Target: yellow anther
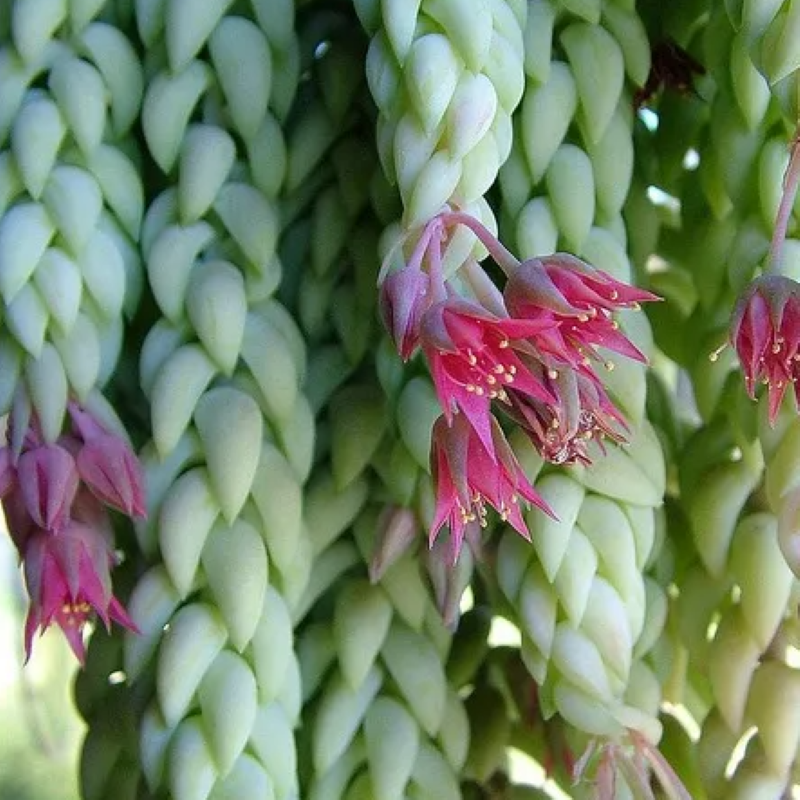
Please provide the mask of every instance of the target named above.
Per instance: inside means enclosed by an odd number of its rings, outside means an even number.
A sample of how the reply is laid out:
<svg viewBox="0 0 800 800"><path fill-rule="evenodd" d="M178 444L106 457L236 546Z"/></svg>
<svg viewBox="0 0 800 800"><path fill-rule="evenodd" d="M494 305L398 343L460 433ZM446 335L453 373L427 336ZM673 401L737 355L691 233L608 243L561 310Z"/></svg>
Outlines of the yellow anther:
<svg viewBox="0 0 800 800"><path fill-rule="evenodd" d="M504 349L508 348L510 343L508 339L504 339L499 342L498 346L500 349Z"/></svg>
<svg viewBox="0 0 800 800"><path fill-rule="evenodd" d="M781 350L781 344L777 342L772 346L771 350L773 354L778 354Z"/></svg>
<svg viewBox="0 0 800 800"><path fill-rule="evenodd" d="M588 322L590 317L586 314L581 314L578 316L578 320L583 323Z"/></svg>
<svg viewBox="0 0 800 800"><path fill-rule="evenodd" d="M512 375L516 375L517 371L517 370L516 366L512 365L511 365L507 367L507 372Z"/></svg>
<svg viewBox="0 0 800 800"><path fill-rule="evenodd" d="M550 379L557 379L559 376L559 372L554 369L549 369L547 374Z"/></svg>
<svg viewBox="0 0 800 800"><path fill-rule="evenodd" d="M467 355L468 361L471 366L473 366L477 364L477 359L472 350L467 350Z"/></svg>
<svg viewBox="0 0 800 800"><path fill-rule="evenodd" d="M484 396L484 390L482 387L476 386L474 389L475 394L480 397L480 396Z"/></svg>
<svg viewBox="0 0 800 800"><path fill-rule="evenodd" d="M615 365L613 361L608 360L604 362L604 366L607 371L613 371L615 367Z"/></svg>
<svg viewBox="0 0 800 800"><path fill-rule="evenodd" d="M710 353L708 358L711 362L715 362L718 360L719 356L722 352L727 346L727 341L718 348L711 353Z"/></svg>
<svg viewBox="0 0 800 800"><path fill-rule="evenodd" d="M619 297L617 290L612 290L610 294L610 299L616 301Z"/></svg>
<svg viewBox="0 0 800 800"><path fill-rule="evenodd" d="M611 326L613 330L618 330L619 328L619 324L616 320L612 320L611 322Z"/></svg>
<svg viewBox="0 0 800 800"><path fill-rule="evenodd" d="M470 393L474 393L476 391L476 387L472 384L467 384L465 387L466 391Z"/></svg>

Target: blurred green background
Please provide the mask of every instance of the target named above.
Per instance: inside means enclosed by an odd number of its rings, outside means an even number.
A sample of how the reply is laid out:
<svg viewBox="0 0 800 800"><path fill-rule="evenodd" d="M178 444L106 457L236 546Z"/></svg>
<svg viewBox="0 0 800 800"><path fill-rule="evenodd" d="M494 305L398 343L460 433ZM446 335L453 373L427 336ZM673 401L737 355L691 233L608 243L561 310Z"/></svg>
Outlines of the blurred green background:
<svg viewBox="0 0 800 800"><path fill-rule="evenodd" d="M72 702L72 688L76 667L76 662L59 631L52 630L35 640L32 658L24 669L23 630L26 604L15 552L4 530L0 514L0 800L78 800L77 766L79 746L84 728Z"/></svg>

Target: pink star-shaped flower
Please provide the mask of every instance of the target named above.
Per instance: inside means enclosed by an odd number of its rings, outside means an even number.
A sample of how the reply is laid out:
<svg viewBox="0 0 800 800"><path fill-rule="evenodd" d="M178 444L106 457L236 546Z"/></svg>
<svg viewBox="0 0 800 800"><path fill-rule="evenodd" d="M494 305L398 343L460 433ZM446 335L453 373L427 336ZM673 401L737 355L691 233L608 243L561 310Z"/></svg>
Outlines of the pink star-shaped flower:
<svg viewBox="0 0 800 800"><path fill-rule="evenodd" d="M430 530L429 539L432 545L443 526L448 523L452 540L452 553L456 559L469 528L486 525L487 505L491 506L525 538L530 538L520 507L520 498L535 505L552 516L553 512L536 492L523 471L496 420L490 418L490 431L492 438L492 452L488 450L472 426L460 415L455 415L450 424L443 415L434 423L431 451L431 463L436 499L434 518Z"/></svg>

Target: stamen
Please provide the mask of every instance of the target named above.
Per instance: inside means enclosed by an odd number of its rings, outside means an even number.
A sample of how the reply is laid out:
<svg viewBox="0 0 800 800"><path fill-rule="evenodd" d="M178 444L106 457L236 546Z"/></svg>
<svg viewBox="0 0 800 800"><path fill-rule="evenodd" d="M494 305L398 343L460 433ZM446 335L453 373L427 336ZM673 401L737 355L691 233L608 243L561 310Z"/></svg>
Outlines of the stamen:
<svg viewBox="0 0 800 800"><path fill-rule="evenodd" d="M708 357L710 362L716 362L718 359L720 354L725 350L729 343L725 342L722 345L711 353L710 353Z"/></svg>
<svg viewBox="0 0 800 800"><path fill-rule="evenodd" d="M501 349L506 349L508 348L510 344L508 339L504 339L499 342L498 347Z"/></svg>
<svg viewBox="0 0 800 800"><path fill-rule="evenodd" d="M548 377L554 380L558 378L559 376L559 372L554 369L549 369L547 375L548 373Z"/></svg>

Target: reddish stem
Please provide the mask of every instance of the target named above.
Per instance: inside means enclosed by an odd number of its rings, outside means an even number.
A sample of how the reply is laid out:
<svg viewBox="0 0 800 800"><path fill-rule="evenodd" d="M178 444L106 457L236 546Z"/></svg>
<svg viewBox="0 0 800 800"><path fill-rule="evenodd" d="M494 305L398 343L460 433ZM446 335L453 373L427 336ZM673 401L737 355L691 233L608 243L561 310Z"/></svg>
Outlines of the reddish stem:
<svg viewBox="0 0 800 800"><path fill-rule="evenodd" d="M782 194L766 264L766 272L780 274L783 255L783 246L785 241L789 221L794 205L800 180L800 125L791 144L791 156L784 177Z"/></svg>
<svg viewBox="0 0 800 800"><path fill-rule="evenodd" d="M520 265L520 261L479 221L475 218L462 212L454 211L442 215L443 221L447 224L462 224L470 229L487 249L494 260L507 276L513 274Z"/></svg>

